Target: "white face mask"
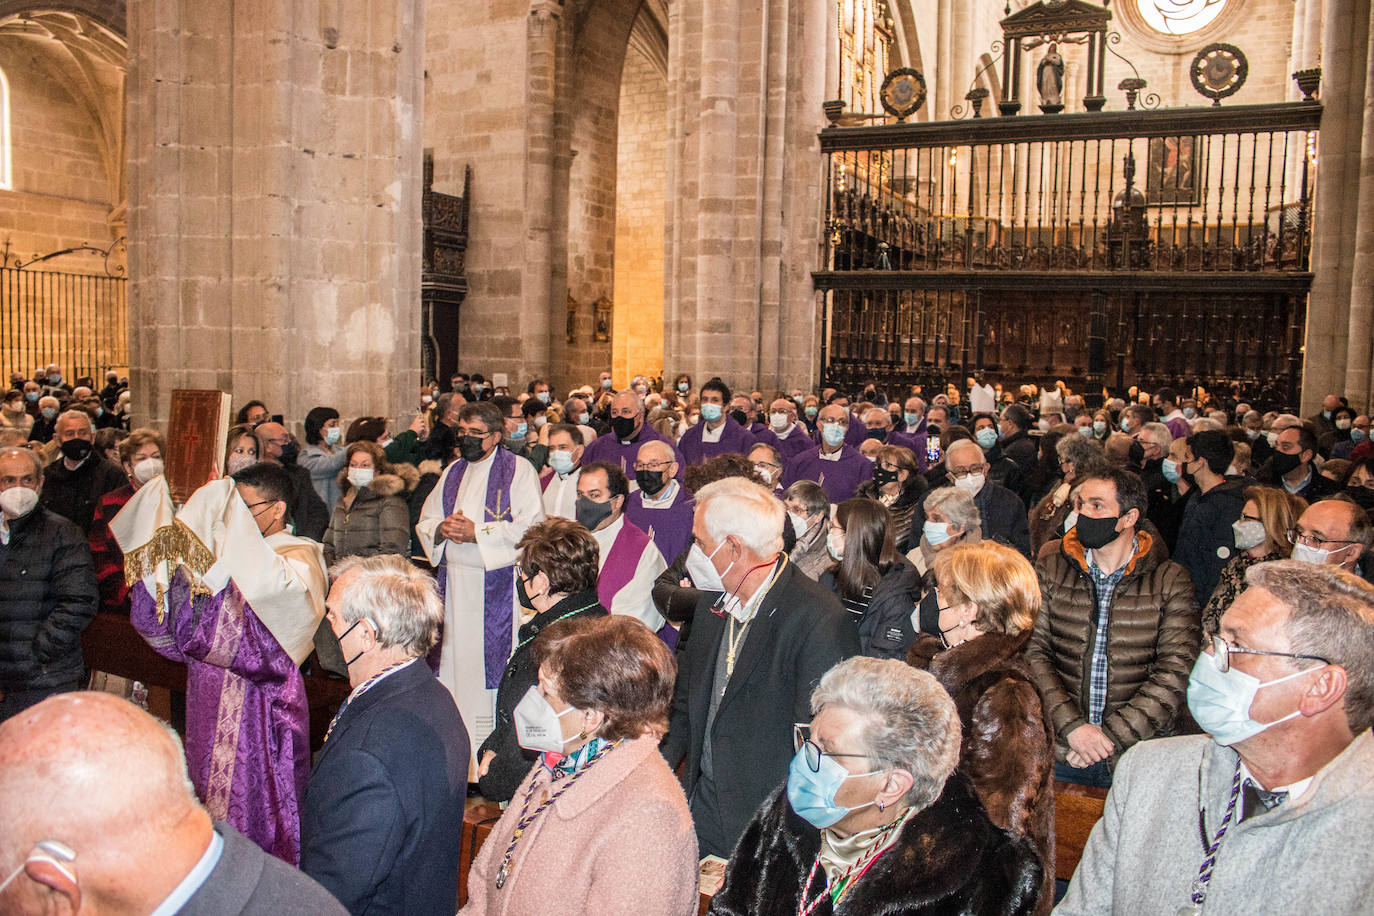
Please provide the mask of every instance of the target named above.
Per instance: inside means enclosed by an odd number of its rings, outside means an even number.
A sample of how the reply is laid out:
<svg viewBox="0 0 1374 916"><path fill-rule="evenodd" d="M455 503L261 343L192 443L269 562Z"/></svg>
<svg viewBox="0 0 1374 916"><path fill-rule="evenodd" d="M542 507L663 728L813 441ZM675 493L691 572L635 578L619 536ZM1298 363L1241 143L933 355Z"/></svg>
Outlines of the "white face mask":
<svg viewBox="0 0 1374 916"><path fill-rule="evenodd" d="M253 456L246 454L233 454L229 456L226 467L226 474L231 476L257 463L257 459Z"/></svg>
<svg viewBox="0 0 1374 916"><path fill-rule="evenodd" d="M827 534L827 549L832 558L837 561L843 560L843 536L838 540L835 532L833 528Z"/></svg>
<svg viewBox="0 0 1374 916"><path fill-rule="evenodd" d="M1239 550L1248 550L1258 546L1266 540L1266 533L1263 523L1258 520L1241 518L1232 524L1235 548Z"/></svg>
<svg viewBox="0 0 1374 916"><path fill-rule="evenodd" d="M802 516L795 513L789 512L788 517L795 535L799 538L803 536L807 529L806 519Z"/></svg>
<svg viewBox="0 0 1374 916"><path fill-rule="evenodd" d="M141 485L158 476L162 475L165 469L164 462L157 458L145 458L133 464L133 478Z"/></svg>
<svg viewBox="0 0 1374 916"><path fill-rule="evenodd" d="M788 427L788 414L784 412L774 412L770 414L770 424L773 429L779 431Z"/></svg>
<svg viewBox="0 0 1374 916"><path fill-rule="evenodd" d="M580 737L563 738L560 718L580 711L570 706L562 712L557 712L539 691L537 686L531 686L512 712L513 720L516 728L518 745L527 750L544 753L563 753L564 745Z"/></svg>
<svg viewBox="0 0 1374 916"><path fill-rule="evenodd" d="M693 584L697 589L705 591L725 591L720 573L716 570L711 560L714 554L707 556L698 544L693 543L685 565L686 571ZM718 544L717 551L722 546Z"/></svg>
<svg viewBox="0 0 1374 916"><path fill-rule="evenodd" d="M1271 447L1275 447L1277 443L1278 433L1269 430L1265 435L1268 443Z"/></svg>
<svg viewBox="0 0 1374 916"><path fill-rule="evenodd" d="M39 499L37 491L26 487L16 486L0 492L0 509L7 517L16 518L27 514L33 510L37 504Z"/></svg>
<svg viewBox="0 0 1374 916"><path fill-rule="evenodd" d="M1063 524L1063 531L1066 533L1077 525L1078 518L1078 514L1077 510L1071 510L1069 514L1067 515Z"/></svg>
<svg viewBox="0 0 1374 916"><path fill-rule="evenodd" d="M1348 549L1355 545L1349 544L1333 549L1326 549L1313 547L1306 544L1299 543L1294 545L1291 556L1291 560L1318 565L1332 564L1332 555Z"/></svg>
<svg viewBox="0 0 1374 916"><path fill-rule="evenodd" d="M764 466L756 464L754 466L755 470L766 484L774 484L772 469Z"/></svg>
<svg viewBox="0 0 1374 916"><path fill-rule="evenodd" d="M356 488L360 489L369 485L373 480L375 476L375 470L370 468L354 467L350 467L347 474L347 478L350 484Z"/></svg>
<svg viewBox="0 0 1374 916"><path fill-rule="evenodd" d="M986 475L982 473L976 473L962 478L958 478L954 481L955 485L975 495L980 492L986 481Z"/></svg>

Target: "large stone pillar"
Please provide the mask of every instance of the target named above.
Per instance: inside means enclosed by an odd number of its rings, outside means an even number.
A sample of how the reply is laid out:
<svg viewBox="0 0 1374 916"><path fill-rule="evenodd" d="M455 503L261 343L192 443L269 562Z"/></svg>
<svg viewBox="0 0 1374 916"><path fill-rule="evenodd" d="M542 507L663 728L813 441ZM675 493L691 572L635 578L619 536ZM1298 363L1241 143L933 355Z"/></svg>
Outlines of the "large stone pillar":
<svg viewBox="0 0 1374 916"><path fill-rule="evenodd" d="M256 397L295 423L314 405L332 405L345 415L383 414L402 420L419 380L419 289L423 3L417 0L129 0L128 153L131 358L136 421L164 424L173 387L223 388L232 392L236 405Z"/></svg>
<svg viewBox="0 0 1374 916"><path fill-rule="evenodd" d="M1374 23L1366 28L1365 78L1366 92L1360 96L1363 125L1358 172L1357 200L1355 206L1357 217L1356 228L1352 242L1353 254L1345 386L1344 393L1357 410L1369 408L1374 400L1374 98L1368 98L1368 87L1374 87Z"/></svg>
<svg viewBox="0 0 1374 916"><path fill-rule="evenodd" d="M1346 393L1349 367L1352 297L1356 234L1361 207L1368 209L1374 201L1352 192L1359 188L1363 141L1371 120L1367 115L1365 93L1369 58L1370 6L1367 0L1326 0L1322 43L1323 79L1322 100L1325 107L1321 128L1311 264L1314 275L1308 306L1301 407L1304 416L1315 411L1325 393Z"/></svg>

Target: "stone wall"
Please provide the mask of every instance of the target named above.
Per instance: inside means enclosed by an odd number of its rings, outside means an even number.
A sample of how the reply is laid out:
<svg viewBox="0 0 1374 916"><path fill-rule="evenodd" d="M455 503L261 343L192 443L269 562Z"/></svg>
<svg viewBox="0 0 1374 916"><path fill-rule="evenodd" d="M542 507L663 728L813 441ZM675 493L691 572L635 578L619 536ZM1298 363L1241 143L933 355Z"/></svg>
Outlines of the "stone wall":
<svg viewBox="0 0 1374 916"><path fill-rule="evenodd" d="M666 365L663 344L664 250L667 131L667 83L663 76L643 54L633 51L627 57L621 81L616 202L614 313L612 372L622 384L638 373L651 377L675 371Z"/></svg>
<svg viewBox="0 0 1374 916"><path fill-rule="evenodd" d="M240 0L216 5L184 0L133 0L129 10L129 222L130 300L136 420L164 422L172 388L201 387L229 389L236 404L258 397L296 424L316 404L330 404L346 416L382 414L408 423L419 373L419 285L423 4L418 0L344 0L325 6L303 0Z"/></svg>
<svg viewBox="0 0 1374 916"><path fill-rule="evenodd" d="M103 248L113 241L109 218L116 203L103 164L91 114L67 91L53 61L30 41L13 35L0 35L0 65L10 85L12 188L0 190L0 251L8 240L11 258L26 259L82 244ZM103 273L103 259L73 254L51 264L52 269L85 273Z"/></svg>

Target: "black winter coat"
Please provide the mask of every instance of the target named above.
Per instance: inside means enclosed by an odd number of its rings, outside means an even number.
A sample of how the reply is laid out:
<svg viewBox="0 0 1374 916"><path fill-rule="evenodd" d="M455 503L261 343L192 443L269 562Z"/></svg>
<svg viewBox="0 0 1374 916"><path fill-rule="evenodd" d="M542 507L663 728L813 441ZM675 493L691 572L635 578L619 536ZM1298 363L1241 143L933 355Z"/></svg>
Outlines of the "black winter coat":
<svg viewBox="0 0 1374 916"><path fill-rule="evenodd" d="M519 628L516 647L507 664L497 691L495 728L481 745L476 756L479 764L488 751L496 753L486 773L478 782L482 797L490 801L505 802L510 801L539 755L520 748L513 719L513 710L538 679L538 669L534 659L533 644L539 633L560 619L605 616L608 612L599 602L595 589L566 597Z"/></svg>
<svg viewBox="0 0 1374 916"><path fill-rule="evenodd" d="M1197 604L1205 606L1216 588L1222 571L1236 552L1232 524L1240 518L1245 502L1244 491L1255 482L1247 478L1230 478L1205 493L1199 489L1185 506L1173 556L1188 569L1194 584Z"/></svg>
<svg viewBox="0 0 1374 916"><path fill-rule="evenodd" d="M0 690L11 691L76 686L83 676L81 634L97 611L99 596L91 555L85 536L72 522L40 506L26 515L10 520L10 544L0 547Z"/></svg>
<svg viewBox="0 0 1374 916"><path fill-rule="evenodd" d="M886 659L905 659L907 651L917 636L910 618L924 591L921 575L910 561L903 557L888 566L874 587L866 609L857 622L862 656ZM820 583L837 591L834 568L821 576Z"/></svg>
<svg viewBox="0 0 1374 916"><path fill-rule="evenodd" d="M884 852L833 909L828 897L811 913L821 916L916 916L920 914L957 914L961 916L1007 916L1034 912L1042 878L1042 867L1030 841L994 826L964 777L957 772L948 779L938 800L915 814L904 825L894 846ZM765 801L745 830L728 865L723 886L713 898L708 912L714 916L794 916L799 910L798 899L820 849L820 832L794 812L787 799L784 784ZM824 877L818 871L806 893L808 902L824 890Z"/></svg>
<svg viewBox="0 0 1374 916"><path fill-rule="evenodd" d="M91 529L96 506L105 494L129 485L128 476L115 464L94 453L75 470L68 470L61 456L45 469L40 503L47 509L73 522L87 537Z"/></svg>

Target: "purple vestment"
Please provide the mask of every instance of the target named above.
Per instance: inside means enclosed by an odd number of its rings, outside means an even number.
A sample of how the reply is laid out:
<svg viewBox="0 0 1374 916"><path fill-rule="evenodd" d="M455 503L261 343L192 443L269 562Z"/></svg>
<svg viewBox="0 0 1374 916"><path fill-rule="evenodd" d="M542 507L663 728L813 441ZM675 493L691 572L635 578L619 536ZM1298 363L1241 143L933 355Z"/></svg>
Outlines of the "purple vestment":
<svg viewBox="0 0 1374 916"><path fill-rule="evenodd" d="M906 447L915 453L919 469L923 473L928 470L928 462L926 452L929 438L923 418L915 433L908 433L900 431L893 431L888 435L888 444Z"/></svg>
<svg viewBox="0 0 1374 916"><path fill-rule="evenodd" d="M624 444L611 432L600 436L585 448L581 463L583 466L598 461L605 461L619 466L632 483L635 477L634 467L639 448L646 442L653 440L663 441L673 449L678 468L676 479L681 481L686 462L682 453L672 441L648 425L644 423L635 438Z"/></svg>
<svg viewBox="0 0 1374 916"><path fill-rule="evenodd" d="M813 448L816 444L807 433L804 427L799 423L794 425L787 437L781 439L771 429L759 435L756 440L761 444L767 444L777 449L785 462L803 452Z"/></svg>
<svg viewBox="0 0 1374 916"><path fill-rule="evenodd" d="M484 682L487 690L499 687L509 656L508 646L512 645L514 566L507 566L484 571ZM488 476L484 520L472 520L477 524L512 520L511 487L515 472L516 456L505 448L496 448ZM469 463L460 459L458 467L445 478L442 496L442 510L445 518L453 514L460 485ZM436 574L439 598L442 602L446 597L447 562L439 564ZM440 645L436 644L429 654L432 668L438 664Z"/></svg>
<svg viewBox="0 0 1374 916"><path fill-rule="evenodd" d="M649 534L665 559L670 565L691 543L695 503L691 495L680 485L671 505L664 508L645 508L642 491L632 492L626 502L624 514L627 521Z"/></svg>
<svg viewBox="0 0 1374 916"><path fill-rule="evenodd" d="M783 482L784 488L799 480L809 480L817 482L827 494L831 503L837 504L854 496L859 486L873 477L873 464L856 449L845 444L841 449L841 457L836 461L821 459L819 447L801 453L785 465Z"/></svg>
<svg viewBox="0 0 1374 916"><path fill-rule="evenodd" d="M295 866L300 856L299 801L309 778L308 706L303 679L292 659L253 612L232 580L216 595L195 594L184 568L179 568L167 591L165 621L158 623L156 600L141 581L131 589L131 622L157 653L187 665L185 749L192 783L213 819L223 820L271 854Z"/></svg>
<svg viewBox="0 0 1374 916"><path fill-rule="evenodd" d="M625 520L610 549L599 573L597 587L598 597L602 606L609 610L612 606L614 596L632 580L644 551L651 542L647 534L629 521Z"/></svg>
<svg viewBox="0 0 1374 916"><path fill-rule="evenodd" d="M746 454L757 442L753 434L741 426L733 418L726 416L719 442L704 442L703 437L706 426L703 422L687 429L679 443L680 450L689 465L696 465L722 454L733 453Z"/></svg>

